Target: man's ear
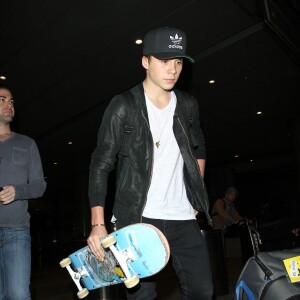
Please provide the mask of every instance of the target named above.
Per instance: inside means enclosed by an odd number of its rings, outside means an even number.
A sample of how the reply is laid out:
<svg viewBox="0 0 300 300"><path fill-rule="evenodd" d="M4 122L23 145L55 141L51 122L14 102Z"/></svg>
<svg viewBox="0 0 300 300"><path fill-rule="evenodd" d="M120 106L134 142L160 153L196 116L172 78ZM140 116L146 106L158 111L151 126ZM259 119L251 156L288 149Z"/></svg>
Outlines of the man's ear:
<svg viewBox="0 0 300 300"><path fill-rule="evenodd" d="M149 66L149 58L147 56L143 56L142 59L142 66L147 70Z"/></svg>

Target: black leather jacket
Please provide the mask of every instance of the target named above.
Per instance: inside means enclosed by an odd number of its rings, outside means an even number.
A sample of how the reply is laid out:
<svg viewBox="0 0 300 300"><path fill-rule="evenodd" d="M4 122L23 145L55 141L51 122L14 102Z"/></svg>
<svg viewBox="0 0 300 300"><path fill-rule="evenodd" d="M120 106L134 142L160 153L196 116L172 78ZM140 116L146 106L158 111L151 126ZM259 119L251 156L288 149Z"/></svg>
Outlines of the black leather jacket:
<svg viewBox="0 0 300 300"><path fill-rule="evenodd" d="M118 228L141 221L143 209L144 209L151 180L153 164L153 141L150 129L144 93L143 85L139 84L131 89L135 108L132 133L128 157L123 155L122 150L126 121L126 107L123 94L115 96L105 111L98 134L97 146L92 155L90 168L89 191L90 206L104 206L107 189L108 174L113 170L118 160L115 202L113 211L118 223ZM177 101L173 124L173 130L184 161L184 178L188 198L193 208L205 213L210 224L209 209L209 203L204 182L201 176L197 159L205 159L205 144L199 120L198 105L196 99L183 91L175 90ZM189 101L188 105L192 114L192 121L187 116L186 105L183 105L183 101Z"/></svg>

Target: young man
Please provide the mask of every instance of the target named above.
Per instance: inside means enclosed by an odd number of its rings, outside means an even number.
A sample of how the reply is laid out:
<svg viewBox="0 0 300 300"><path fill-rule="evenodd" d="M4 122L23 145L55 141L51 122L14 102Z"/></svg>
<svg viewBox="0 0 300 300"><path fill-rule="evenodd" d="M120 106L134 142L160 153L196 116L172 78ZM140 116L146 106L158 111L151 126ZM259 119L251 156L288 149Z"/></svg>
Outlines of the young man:
<svg viewBox="0 0 300 300"><path fill-rule="evenodd" d="M144 40L142 65L146 71L146 77L144 81L130 90L114 98L105 112L98 134L98 144L92 155L90 170L89 199L90 197L92 230L88 239L88 245L99 260L103 260L103 252L98 238L107 234L104 222L104 210L108 173L113 169L117 156L118 161L116 193L113 214L117 229L130 224L140 222L153 224L165 234L170 244L172 263L181 283L182 299L211 299L213 291L209 258L206 243L195 218L196 211L202 210L208 215L208 201L203 180L205 165L205 143L200 125L197 100L183 91L173 90L182 70L184 60L194 61L186 53L186 37L184 32L175 28L164 27L153 30L147 33ZM155 278L143 281L136 287L127 291L127 299L152 299L156 298L155 285ZM128 153L124 153L125 130L128 120L128 98L129 96L134 116Z"/></svg>
<svg viewBox="0 0 300 300"><path fill-rule="evenodd" d="M31 138L11 131L10 126L15 113L14 106L14 101L10 90L6 87L0 85L0 191L0 299L14 299L18 300L31 299L29 290L31 266L31 241L29 225L30 217L27 210L28 204L27 199L37 198L43 195L46 187L39 153L36 144Z"/></svg>

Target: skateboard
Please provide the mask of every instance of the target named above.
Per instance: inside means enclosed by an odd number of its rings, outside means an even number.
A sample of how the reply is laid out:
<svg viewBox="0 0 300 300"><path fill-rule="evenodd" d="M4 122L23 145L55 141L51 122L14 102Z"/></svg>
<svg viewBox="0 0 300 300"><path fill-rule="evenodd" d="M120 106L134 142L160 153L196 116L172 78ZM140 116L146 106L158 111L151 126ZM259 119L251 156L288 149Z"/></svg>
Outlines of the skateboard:
<svg viewBox="0 0 300 300"><path fill-rule="evenodd" d="M109 234L100 241L105 253L105 257L103 262L98 261L87 246L75 252L60 262L60 266L67 269L79 291L77 295L79 299L86 297L91 290L121 283L124 283L127 288L131 288L135 286L139 283L139 279L151 276L157 273L165 267L170 257L170 251L168 241L160 230L150 224L138 223L126 227Z"/></svg>

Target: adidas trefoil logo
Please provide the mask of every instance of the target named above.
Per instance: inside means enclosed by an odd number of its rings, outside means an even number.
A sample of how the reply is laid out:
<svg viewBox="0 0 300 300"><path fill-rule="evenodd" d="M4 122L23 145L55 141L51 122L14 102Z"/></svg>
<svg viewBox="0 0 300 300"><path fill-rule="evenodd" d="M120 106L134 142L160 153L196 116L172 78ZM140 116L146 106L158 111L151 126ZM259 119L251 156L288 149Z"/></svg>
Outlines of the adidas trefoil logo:
<svg viewBox="0 0 300 300"><path fill-rule="evenodd" d="M170 36L170 40L174 43L172 44L171 44L167 47L172 48L182 49L184 48L180 45L182 41L182 37L179 37L177 33L176 33L174 37L172 36Z"/></svg>

